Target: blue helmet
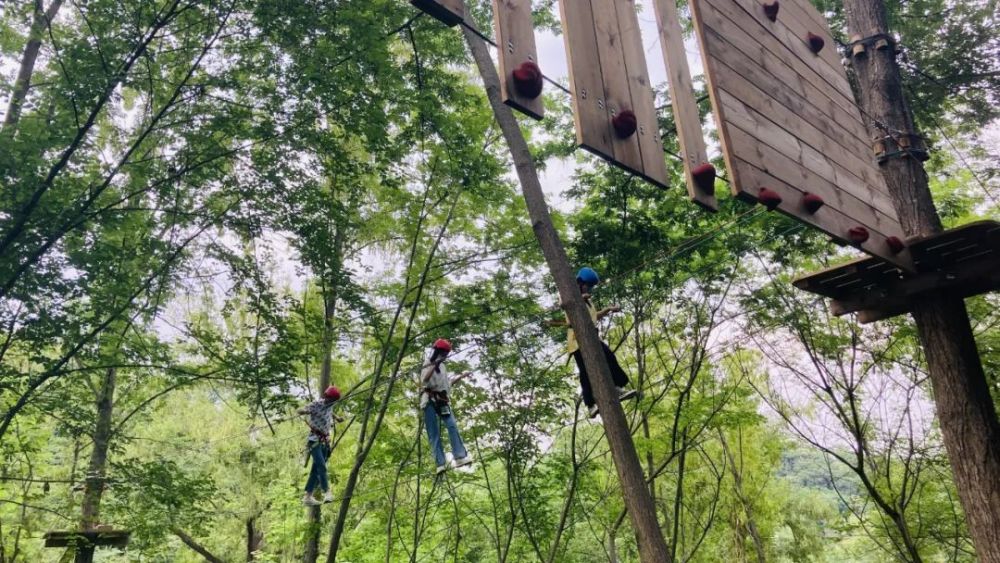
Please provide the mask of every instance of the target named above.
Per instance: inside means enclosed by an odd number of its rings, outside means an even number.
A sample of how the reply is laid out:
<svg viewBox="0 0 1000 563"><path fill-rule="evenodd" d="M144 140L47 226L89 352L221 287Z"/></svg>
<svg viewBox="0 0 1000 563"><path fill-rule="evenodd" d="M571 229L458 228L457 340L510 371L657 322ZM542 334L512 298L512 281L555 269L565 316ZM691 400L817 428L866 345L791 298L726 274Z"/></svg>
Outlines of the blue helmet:
<svg viewBox="0 0 1000 563"><path fill-rule="evenodd" d="M584 267L579 270L577 277L577 281L591 286L595 286L601 281L596 271L588 267Z"/></svg>

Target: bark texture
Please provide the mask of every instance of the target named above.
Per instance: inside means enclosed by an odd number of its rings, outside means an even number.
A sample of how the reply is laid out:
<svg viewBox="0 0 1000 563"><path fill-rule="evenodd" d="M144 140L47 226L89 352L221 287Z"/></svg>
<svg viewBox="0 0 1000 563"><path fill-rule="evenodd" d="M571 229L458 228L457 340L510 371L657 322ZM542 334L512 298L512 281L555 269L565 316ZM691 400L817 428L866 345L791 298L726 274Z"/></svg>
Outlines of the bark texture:
<svg viewBox="0 0 1000 563"><path fill-rule="evenodd" d="M23 51L17 76L1 129L5 132L11 133L19 119L24 102L30 89L31 80L42 42L43 35L56 15L62 4L62 0L53 0L47 9L44 9L42 0L35 0L32 23L29 33L28 40Z"/></svg>
<svg viewBox="0 0 1000 563"><path fill-rule="evenodd" d="M934 295L921 298L912 305L912 312L927 359L937 412L955 480L978 556L983 563L1000 563L1000 427L971 328L964 300L946 295ZM852 59L860 85L860 102L874 137L915 133L912 114L903 93L900 71L892 49L868 49L864 56ZM924 237L942 232L941 222L931 197L927 176L921 162L913 158L891 158L881 167L905 233L909 237ZM883 0L844 0L850 33L866 37L887 33L887 13Z"/></svg>
<svg viewBox="0 0 1000 563"><path fill-rule="evenodd" d="M105 487L105 476L111 437L113 430L112 421L117 374L117 368L110 368L105 371L105 376L99 389L99 395L97 399L97 419L93 436L93 446L86 476L84 494L82 506L81 529L88 530L96 527L99 522L100 505Z"/></svg>

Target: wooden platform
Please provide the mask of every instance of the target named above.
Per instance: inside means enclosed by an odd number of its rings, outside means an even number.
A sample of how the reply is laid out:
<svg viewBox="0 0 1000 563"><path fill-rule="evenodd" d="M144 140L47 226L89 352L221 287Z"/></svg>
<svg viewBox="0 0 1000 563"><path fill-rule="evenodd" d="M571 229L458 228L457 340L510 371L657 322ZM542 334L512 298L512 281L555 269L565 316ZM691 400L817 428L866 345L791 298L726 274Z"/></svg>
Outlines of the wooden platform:
<svg viewBox="0 0 1000 563"><path fill-rule="evenodd" d="M58 531L48 532L44 535L45 547L80 547L84 546L95 547L112 547L123 548L128 545L130 538L130 531L106 529L100 529L91 531Z"/></svg>
<svg viewBox="0 0 1000 563"><path fill-rule="evenodd" d="M907 313L913 301L929 293L947 292L964 298L1000 289L1000 221L980 221L921 240L907 241L918 273L910 274L879 258L866 258L797 279L793 282L796 287L832 299L831 309L834 314L841 315L858 312L861 323L868 323Z"/></svg>

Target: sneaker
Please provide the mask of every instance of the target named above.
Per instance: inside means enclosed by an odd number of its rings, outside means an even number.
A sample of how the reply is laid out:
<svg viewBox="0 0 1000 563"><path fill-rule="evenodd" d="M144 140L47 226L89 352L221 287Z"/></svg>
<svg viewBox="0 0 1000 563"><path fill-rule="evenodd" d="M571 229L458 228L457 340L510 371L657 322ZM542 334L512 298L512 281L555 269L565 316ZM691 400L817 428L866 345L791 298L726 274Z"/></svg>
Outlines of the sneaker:
<svg viewBox="0 0 1000 563"><path fill-rule="evenodd" d="M461 458L456 459L454 462L455 467L457 468L469 465L473 463L473 458L469 455Z"/></svg>
<svg viewBox="0 0 1000 563"><path fill-rule="evenodd" d="M624 401L634 397L638 394L634 389L627 389L623 387L618 387L617 389L619 393L619 400Z"/></svg>
<svg viewBox="0 0 1000 563"><path fill-rule="evenodd" d="M328 491L325 495L323 499L323 503L331 503L335 500L333 494L332 496L332 492Z"/></svg>
<svg viewBox="0 0 1000 563"><path fill-rule="evenodd" d="M303 504L307 506L318 506L323 503L319 501L314 498L314 496L310 493L306 493L302 500Z"/></svg>
<svg viewBox="0 0 1000 563"><path fill-rule="evenodd" d="M599 413L599 408L596 404L588 408L589 415L590 419L596 417Z"/></svg>
<svg viewBox="0 0 1000 563"><path fill-rule="evenodd" d="M435 471L435 475L440 475L447 471L448 467L447 465L441 465L437 467Z"/></svg>

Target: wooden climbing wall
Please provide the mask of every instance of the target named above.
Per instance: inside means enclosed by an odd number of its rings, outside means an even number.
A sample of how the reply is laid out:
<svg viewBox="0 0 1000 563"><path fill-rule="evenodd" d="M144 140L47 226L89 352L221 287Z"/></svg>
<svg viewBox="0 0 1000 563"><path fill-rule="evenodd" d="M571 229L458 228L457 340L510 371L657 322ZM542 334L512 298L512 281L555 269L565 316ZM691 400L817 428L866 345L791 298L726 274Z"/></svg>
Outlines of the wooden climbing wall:
<svg viewBox="0 0 1000 563"><path fill-rule="evenodd" d="M875 160L870 140L826 20L807 0L780 0L772 20L762 0L689 0L704 60L711 99L733 193L746 200L776 203L775 193L780 200L775 209L824 231L836 239L911 271L913 262L907 248L899 246L905 239L885 182ZM819 210L808 208L820 201Z"/></svg>
<svg viewBox="0 0 1000 563"><path fill-rule="evenodd" d="M493 0L493 9L498 51L499 73L501 80L501 93L504 103L535 119L541 119L545 116L541 95L543 80L538 59L533 27L531 7L531 0Z"/></svg>
<svg viewBox="0 0 1000 563"><path fill-rule="evenodd" d="M570 70L570 78L578 145L655 184L666 187L669 182L656 113L654 94L650 83L634 0L560 0L563 29Z"/></svg>

